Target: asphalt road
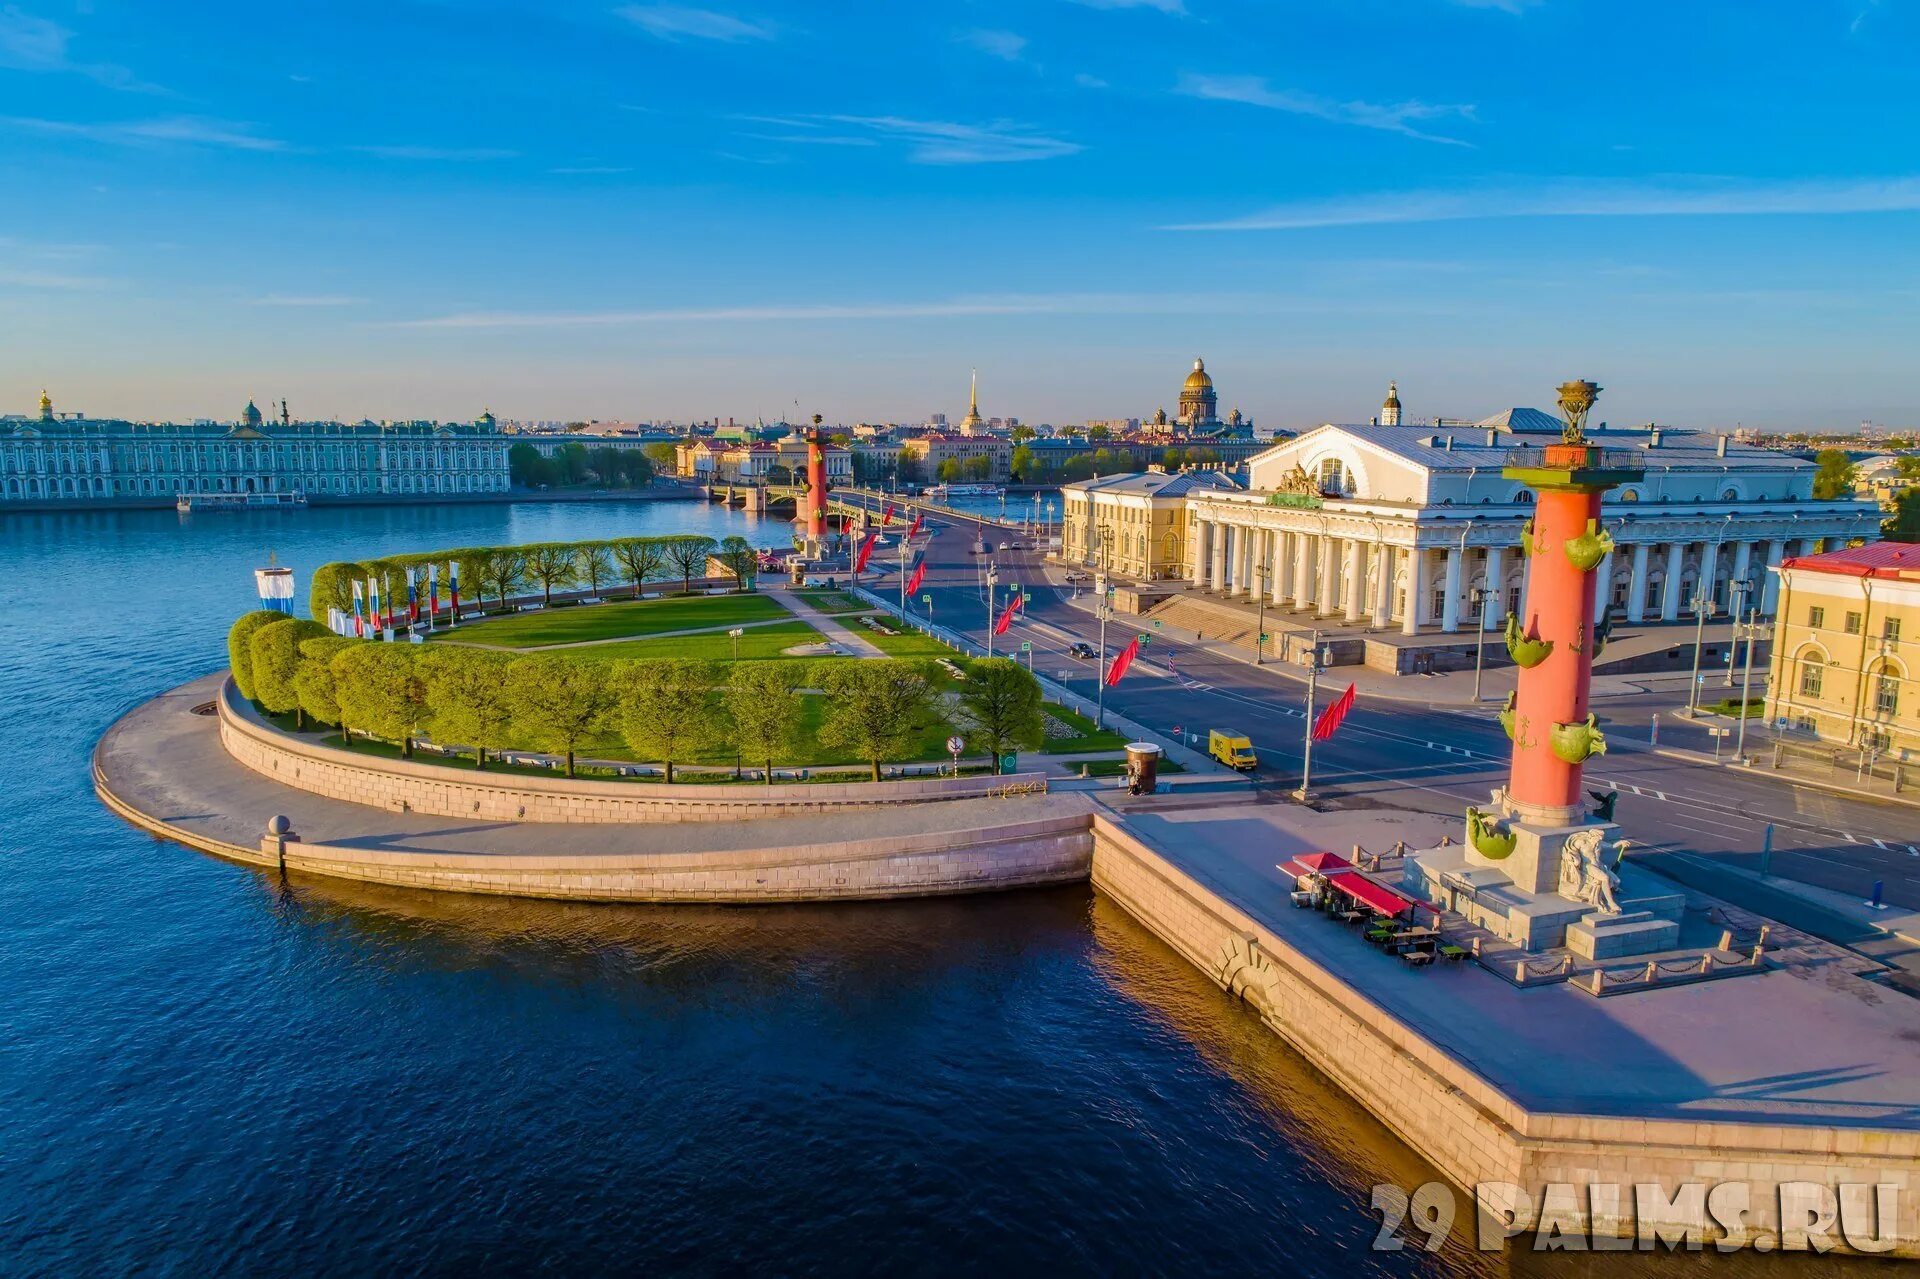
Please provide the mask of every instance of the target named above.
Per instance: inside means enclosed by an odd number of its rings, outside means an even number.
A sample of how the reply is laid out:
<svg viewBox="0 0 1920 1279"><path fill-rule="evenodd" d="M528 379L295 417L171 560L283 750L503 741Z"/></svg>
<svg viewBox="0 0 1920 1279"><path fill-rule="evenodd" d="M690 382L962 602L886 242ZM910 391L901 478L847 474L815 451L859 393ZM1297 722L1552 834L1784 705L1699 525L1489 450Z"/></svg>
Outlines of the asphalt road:
<svg viewBox="0 0 1920 1279"><path fill-rule="evenodd" d="M1775 779L1653 754L1645 747L1646 722L1655 711L1670 712L1683 695L1654 693L1600 703L1601 722L1614 724L1610 753L1585 769L1589 790L1618 789L1616 819L1640 856L1707 879L1719 865L1762 870L1762 850L1772 833L1766 872L1865 898L1877 880L1888 903L1920 909L1920 815L1910 808L1837 796ZM1492 712L1362 698L1336 737L1313 748L1312 788L1316 801L1334 806L1357 802L1459 816L1468 803L1483 803L1504 778L1510 747ZM1257 780L1276 799L1299 784L1306 718L1303 682L1193 644L1193 635L1156 634L1118 687L1106 691L1107 705L1150 727L1199 735L1201 750L1209 728L1229 728L1249 737L1261 759ZM1036 551L1019 549L1021 534L987 528L1000 580L997 599L1016 581L1033 596L1027 614L996 644L1003 653L1029 641L1036 670L1094 698L1099 662L1069 656L1071 641L1102 642L1089 599ZM977 527L929 516L928 576L920 594L932 596L932 619L983 646L990 623L980 557L971 553ZM1122 616L1107 625L1106 652L1112 653L1138 632L1138 619ZM872 565L885 571L868 585L885 594L897 588L893 556L883 551ZM1337 667L1320 680L1320 706L1347 687ZM1663 714L1662 738L1674 745L1673 726Z"/></svg>

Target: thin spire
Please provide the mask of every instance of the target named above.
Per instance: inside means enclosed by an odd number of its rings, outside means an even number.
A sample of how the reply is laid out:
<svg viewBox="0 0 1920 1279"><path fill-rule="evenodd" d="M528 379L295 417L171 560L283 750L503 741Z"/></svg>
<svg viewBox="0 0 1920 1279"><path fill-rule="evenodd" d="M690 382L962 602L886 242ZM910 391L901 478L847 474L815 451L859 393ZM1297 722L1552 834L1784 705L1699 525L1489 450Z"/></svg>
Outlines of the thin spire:
<svg viewBox="0 0 1920 1279"><path fill-rule="evenodd" d="M977 368L972 371L970 398L970 416L978 417L977 390Z"/></svg>

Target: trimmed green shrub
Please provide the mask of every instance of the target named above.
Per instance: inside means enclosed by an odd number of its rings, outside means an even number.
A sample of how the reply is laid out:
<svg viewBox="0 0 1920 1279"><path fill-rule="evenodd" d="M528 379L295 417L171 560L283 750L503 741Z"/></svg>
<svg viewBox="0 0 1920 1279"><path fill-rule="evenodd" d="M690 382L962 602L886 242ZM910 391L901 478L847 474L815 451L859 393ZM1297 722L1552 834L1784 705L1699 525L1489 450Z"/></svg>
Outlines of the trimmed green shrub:
<svg viewBox="0 0 1920 1279"><path fill-rule="evenodd" d="M336 685L330 661L339 653L361 642L332 634L305 640L299 645L300 661L292 680L302 715L320 724L342 725L342 718L336 695Z"/></svg>
<svg viewBox="0 0 1920 1279"><path fill-rule="evenodd" d="M257 701L268 711L275 714L295 713L297 727L301 727L299 698L294 682L302 660L300 647L303 642L331 636L328 629L315 621L284 617L280 620L256 629L250 637L251 663L250 673Z"/></svg>
<svg viewBox="0 0 1920 1279"><path fill-rule="evenodd" d="M255 701L255 689L252 677L252 654L250 643L252 635L263 627L286 620L286 614L273 610L262 609L245 613L233 623L228 636L228 650L230 667L235 684L242 696Z"/></svg>

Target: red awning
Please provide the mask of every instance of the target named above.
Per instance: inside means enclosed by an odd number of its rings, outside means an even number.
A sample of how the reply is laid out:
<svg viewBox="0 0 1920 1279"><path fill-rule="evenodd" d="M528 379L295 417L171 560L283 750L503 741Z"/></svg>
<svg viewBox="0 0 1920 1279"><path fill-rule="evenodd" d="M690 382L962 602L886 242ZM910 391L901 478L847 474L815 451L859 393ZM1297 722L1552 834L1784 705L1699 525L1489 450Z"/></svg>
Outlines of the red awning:
<svg viewBox="0 0 1920 1279"><path fill-rule="evenodd" d="M1343 874L1330 879L1330 885L1383 915L1396 917L1411 910L1416 903L1358 874Z"/></svg>
<svg viewBox="0 0 1920 1279"><path fill-rule="evenodd" d="M1310 874L1329 875L1353 869L1352 863L1336 854L1328 852L1315 852L1298 856L1280 864L1277 868L1296 878Z"/></svg>

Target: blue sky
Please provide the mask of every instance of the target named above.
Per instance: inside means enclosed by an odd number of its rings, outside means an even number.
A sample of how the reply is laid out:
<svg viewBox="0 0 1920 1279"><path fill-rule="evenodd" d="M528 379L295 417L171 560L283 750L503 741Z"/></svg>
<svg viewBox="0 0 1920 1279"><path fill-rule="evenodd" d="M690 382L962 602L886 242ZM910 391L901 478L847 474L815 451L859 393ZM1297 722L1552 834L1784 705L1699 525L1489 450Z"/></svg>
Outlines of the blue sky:
<svg viewBox="0 0 1920 1279"><path fill-rule="evenodd" d="M44 382L63 408L138 416L230 415L251 395L315 415L688 417L821 411L838 420L963 412L968 369L980 367L984 410L1058 422L1170 408L1193 355L1205 354L1227 405L1281 426L1366 417L1396 377L1411 415L1475 415L1549 400L1558 380L1587 375L1609 387L1599 417L1700 425L1920 423L1920 163L1919 0L960 0L954 3L664 4L576 0L347 0L323 5L113 0L0 0L0 407L24 412Z"/></svg>

